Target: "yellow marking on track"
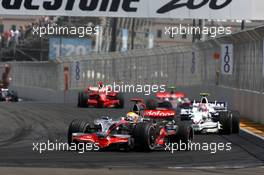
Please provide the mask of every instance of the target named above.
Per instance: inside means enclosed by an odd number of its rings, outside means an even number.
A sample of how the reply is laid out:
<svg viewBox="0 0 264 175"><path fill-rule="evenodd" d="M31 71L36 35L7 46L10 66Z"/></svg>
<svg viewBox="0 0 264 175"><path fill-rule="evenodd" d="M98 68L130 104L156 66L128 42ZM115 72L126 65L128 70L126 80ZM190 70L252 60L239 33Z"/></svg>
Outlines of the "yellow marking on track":
<svg viewBox="0 0 264 175"><path fill-rule="evenodd" d="M240 120L240 127L249 131L253 132L253 133L263 137L264 135L264 126L263 124L259 124L248 120L243 118L243 119Z"/></svg>

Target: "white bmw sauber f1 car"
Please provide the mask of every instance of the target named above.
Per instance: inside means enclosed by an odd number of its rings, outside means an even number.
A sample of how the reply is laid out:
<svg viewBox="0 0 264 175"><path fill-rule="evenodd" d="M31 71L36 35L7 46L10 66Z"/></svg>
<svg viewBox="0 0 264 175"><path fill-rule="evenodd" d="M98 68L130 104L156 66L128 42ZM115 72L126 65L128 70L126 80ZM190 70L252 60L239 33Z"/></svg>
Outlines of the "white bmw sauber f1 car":
<svg viewBox="0 0 264 175"><path fill-rule="evenodd" d="M209 102L207 98L209 94L205 93L201 93L202 98L200 102L194 101L191 106L190 108L181 109L181 115L185 115L190 117L193 123L193 128L196 133L209 133L230 134L238 134L240 129L240 117L239 112L235 111L228 111L227 107L227 103L223 102Z"/></svg>

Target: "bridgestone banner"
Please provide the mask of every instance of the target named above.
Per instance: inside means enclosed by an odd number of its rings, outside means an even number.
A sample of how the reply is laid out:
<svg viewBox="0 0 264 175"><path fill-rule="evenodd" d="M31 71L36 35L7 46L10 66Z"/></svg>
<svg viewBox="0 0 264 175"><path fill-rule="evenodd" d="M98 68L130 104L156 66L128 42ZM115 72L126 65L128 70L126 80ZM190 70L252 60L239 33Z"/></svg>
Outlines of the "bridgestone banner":
<svg viewBox="0 0 264 175"><path fill-rule="evenodd" d="M214 19L264 19L264 13L263 9L264 5L264 0L0 0L0 15L41 15L64 16L95 16L118 17L132 17L155 18L191 18Z"/></svg>

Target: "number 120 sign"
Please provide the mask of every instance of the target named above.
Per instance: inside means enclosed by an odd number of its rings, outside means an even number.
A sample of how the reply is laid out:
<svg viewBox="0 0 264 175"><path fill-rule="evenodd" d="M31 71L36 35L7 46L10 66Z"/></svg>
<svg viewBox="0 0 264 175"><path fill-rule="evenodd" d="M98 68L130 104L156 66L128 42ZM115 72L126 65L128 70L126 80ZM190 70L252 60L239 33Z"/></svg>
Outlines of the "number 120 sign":
<svg viewBox="0 0 264 175"><path fill-rule="evenodd" d="M52 60L53 60L59 57L63 59L63 58L68 57L73 57L84 56L88 54L91 50L91 40L87 39L75 38L58 38L54 37L56 38L50 38L49 43L49 59Z"/></svg>
<svg viewBox="0 0 264 175"><path fill-rule="evenodd" d="M222 74L228 75L232 75L233 73L233 44L222 44L221 47L221 70Z"/></svg>

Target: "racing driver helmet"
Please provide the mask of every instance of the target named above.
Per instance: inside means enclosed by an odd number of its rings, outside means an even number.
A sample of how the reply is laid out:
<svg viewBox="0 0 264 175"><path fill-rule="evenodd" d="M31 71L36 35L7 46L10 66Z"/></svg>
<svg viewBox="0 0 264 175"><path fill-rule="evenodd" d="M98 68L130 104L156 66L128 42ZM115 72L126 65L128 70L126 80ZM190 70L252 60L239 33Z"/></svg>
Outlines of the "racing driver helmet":
<svg viewBox="0 0 264 175"><path fill-rule="evenodd" d="M128 112L125 119L128 121L130 121L136 123L139 121L139 115L134 112Z"/></svg>
<svg viewBox="0 0 264 175"><path fill-rule="evenodd" d="M98 83L98 88L101 89L103 88L103 82L101 81L99 82Z"/></svg>

